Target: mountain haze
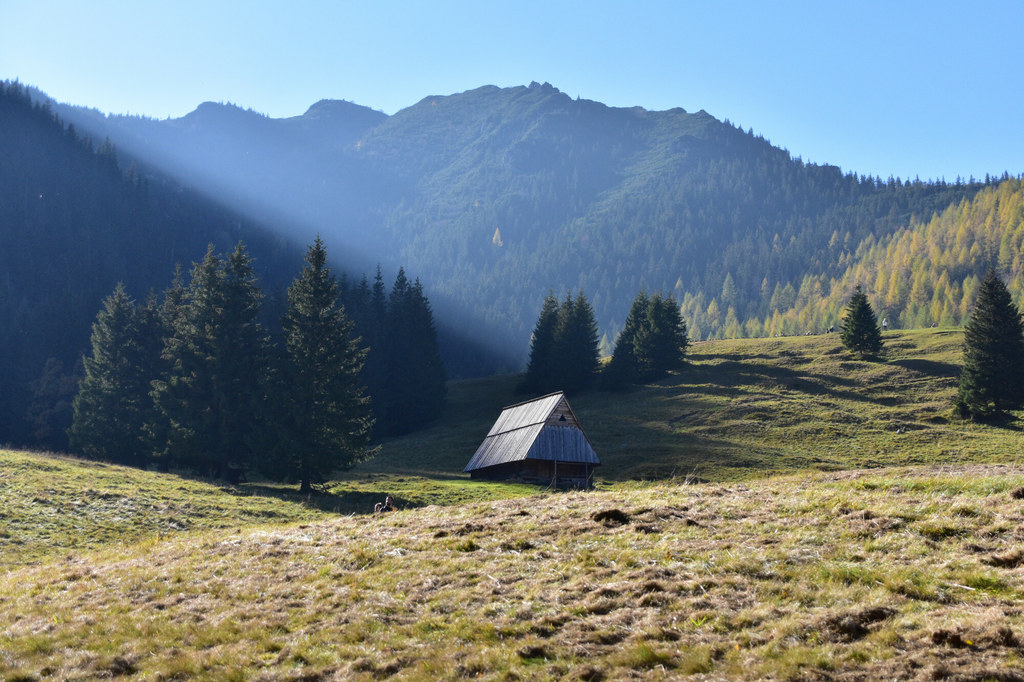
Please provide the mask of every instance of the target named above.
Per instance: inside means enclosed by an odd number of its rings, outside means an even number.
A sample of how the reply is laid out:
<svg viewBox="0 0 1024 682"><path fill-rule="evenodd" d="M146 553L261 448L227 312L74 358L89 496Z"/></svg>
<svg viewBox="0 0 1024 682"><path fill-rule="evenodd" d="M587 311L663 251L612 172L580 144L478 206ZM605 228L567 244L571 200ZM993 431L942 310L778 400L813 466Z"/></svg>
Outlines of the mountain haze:
<svg viewBox="0 0 1024 682"><path fill-rule="evenodd" d="M985 183L900 181L861 177L833 166L808 164L759 137L700 111L611 108L597 102L570 98L549 84L509 88L483 87L450 96L430 96L390 117L348 102L320 101L299 118L271 119L232 105L206 103L184 118L160 121L61 107L62 114L98 137L108 137L129 154L274 225L280 231L316 231L363 263L403 264L420 275L442 318L522 357L540 304L546 292L582 288L592 301L607 342L613 340L638 289L665 291L706 314L690 321L696 338L750 331L742 321L771 317L771 293L789 286L798 290L806 273L837 278L853 248L869 237L879 239L974 195Z"/></svg>
<svg viewBox="0 0 1024 682"><path fill-rule="evenodd" d="M108 143L96 145L59 121L47 106L32 103L29 93L16 83L0 85L0 321L0 442L32 442L43 447L55 447L62 441L76 380L69 376L89 341L89 329L102 302L120 280L138 300L169 285L177 264L186 268L201 257L210 243L223 252L243 238L257 257L260 276L268 290L281 289L298 269L302 252L286 240L163 177L120 168L114 148Z"/></svg>

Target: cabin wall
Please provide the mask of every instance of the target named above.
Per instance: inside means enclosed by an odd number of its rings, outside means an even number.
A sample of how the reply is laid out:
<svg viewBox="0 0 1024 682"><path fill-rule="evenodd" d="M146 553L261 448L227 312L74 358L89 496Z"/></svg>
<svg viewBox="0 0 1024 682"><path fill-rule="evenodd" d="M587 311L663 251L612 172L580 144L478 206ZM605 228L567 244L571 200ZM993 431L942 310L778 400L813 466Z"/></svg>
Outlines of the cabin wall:
<svg viewBox="0 0 1024 682"><path fill-rule="evenodd" d="M520 481L528 483L568 488L588 488L593 486L594 465L571 462L559 462L544 460L528 460L506 463L471 471L471 479Z"/></svg>

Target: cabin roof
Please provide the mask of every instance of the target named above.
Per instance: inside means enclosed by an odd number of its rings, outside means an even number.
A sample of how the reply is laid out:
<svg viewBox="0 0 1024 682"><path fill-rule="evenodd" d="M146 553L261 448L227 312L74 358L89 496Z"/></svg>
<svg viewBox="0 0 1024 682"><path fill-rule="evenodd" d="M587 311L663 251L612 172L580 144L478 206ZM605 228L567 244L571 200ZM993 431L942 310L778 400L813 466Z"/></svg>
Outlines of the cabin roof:
<svg viewBox="0 0 1024 682"><path fill-rule="evenodd" d="M478 449L464 469L468 472L504 463L532 459L585 463L596 465L600 463L563 393L559 392L504 408ZM563 412L557 420L551 420L556 411Z"/></svg>

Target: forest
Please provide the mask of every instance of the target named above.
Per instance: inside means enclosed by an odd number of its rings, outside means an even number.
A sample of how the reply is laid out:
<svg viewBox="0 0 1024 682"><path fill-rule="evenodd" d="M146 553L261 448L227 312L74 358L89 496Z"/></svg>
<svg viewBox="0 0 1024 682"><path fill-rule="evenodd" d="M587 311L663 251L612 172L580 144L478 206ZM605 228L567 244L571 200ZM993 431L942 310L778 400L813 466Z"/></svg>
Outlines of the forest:
<svg viewBox="0 0 1024 682"><path fill-rule="evenodd" d="M755 134L701 112L619 109L567 96L546 83L505 89L489 86L449 96L430 97L391 116L346 102L320 101L299 118L273 119L232 105L207 103L181 120L112 116L50 101L43 93L11 82L0 88L0 311L0 441L62 448L94 316L119 282L141 302L170 286L177 265L186 271L211 245L222 254L244 241L264 298L260 320L271 336L279 335L287 288L301 266L303 246L319 233L333 256L343 303L372 349L388 281L429 301L447 378L524 370L535 316L552 290L585 292L597 330L599 355L611 356L638 291L678 301L689 340L819 332L837 324L843 306L858 285L892 328L963 324L987 269L996 268L1019 306L1024 290L1021 178L1008 175L954 181L867 177L803 161ZM370 354L364 375L371 394L408 388L389 380Z"/></svg>
<svg viewBox="0 0 1024 682"><path fill-rule="evenodd" d="M806 163L753 132L698 111L615 108L565 95L549 84L510 88L484 87L448 96L433 96L389 116L346 102L318 102L303 116L277 120L227 104L205 103L184 118L161 121L61 107L62 115L187 183L211 187L236 210L287 215L289 229L317 231L346 251L386 264L390 258L418 273L440 316L517 359L508 369L523 367L533 318L548 291L585 290L594 308L605 354L610 354L636 291L670 294L683 303L693 339L771 333L803 333L827 319L787 321L787 310L806 303L805 277L814 277L827 296L830 281L841 278L864 244L886 241L912 224L924 222L1010 177L934 179L865 177L833 166ZM988 264L977 261L970 267L981 278ZM837 295L841 299L852 293L852 284ZM777 310L782 323L771 325Z"/></svg>
<svg viewBox="0 0 1024 682"><path fill-rule="evenodd" d="M186 271L207 252L228 253L244 240L262 296L259 319L269 337L278 338L287 301L286 290L302 265L302 246L162 175L121 159L109 139L99 143L61 120L47 104L33 101L29 90L14 82L0 85L0 269L0 442L65 451L74 398L83 373L82 358L90 350L90 330L103 304L119 284L142 305L173 285L176 271ZM400 269L390 292L380 271L369 285L358 273L338 268L340 300L350 311L356 334L373 341L377 351L368 355L365 381L369 394L377 397L376 412L386 414L387 370L382 338L407 339L409 334L394 334L396 316L407 315L417 341L400 350L403 358L422 363L421 347L430 356L433 342L444 346L445 364L457 374L466 367L492 367L490 356L453 334L433 330L433 314L422 285ZM429 399L425 413L408 410L405 421L381 420L376 435L418 427L437 410ZM405 385L391 394L401 399Z"/></svg>

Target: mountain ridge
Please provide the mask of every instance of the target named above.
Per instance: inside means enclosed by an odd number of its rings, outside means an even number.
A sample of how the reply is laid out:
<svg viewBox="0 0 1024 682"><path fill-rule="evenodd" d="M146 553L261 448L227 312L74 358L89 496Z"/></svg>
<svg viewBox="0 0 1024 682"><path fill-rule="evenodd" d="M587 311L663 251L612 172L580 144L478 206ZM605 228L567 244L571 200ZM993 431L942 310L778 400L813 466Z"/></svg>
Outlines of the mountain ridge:
<svg viewBox="0 0 1024 682"><path fill-rule="evenodd" d="M972 195L985 185L884 181L843 172L836 166L806 163L761 137L714 118L704 110L619 108L567 95L548 83L506 88L487 85L451 95L430 95L390 116L355 105L316 102L302 116L283 119L253 117L237 128L213 125L193 135L174 129L178 120L141 122L128 117L80 118L94 136L108 136L122 149L205 189L238 210L268 218L282 234L313 231L362 262L364 269L401 263L419 274L442 316L523 358L535 313L547 292L583 289L592 300L605 338L613 340L633 296L641 289L718 302L723 319L707 318L695 326L696 337L722 335L730 326L724 318L730 306L739 321L770 316L770 296L776 287L799 286L806 272L836 276L845 251L830 238L837 232L855 245L871 235L879 238ZM726 278L736 287L731 301L720 297ZM312 124L326 110L333 112L324 127ZM73 106L61 113L78 124Z"/></svg>

